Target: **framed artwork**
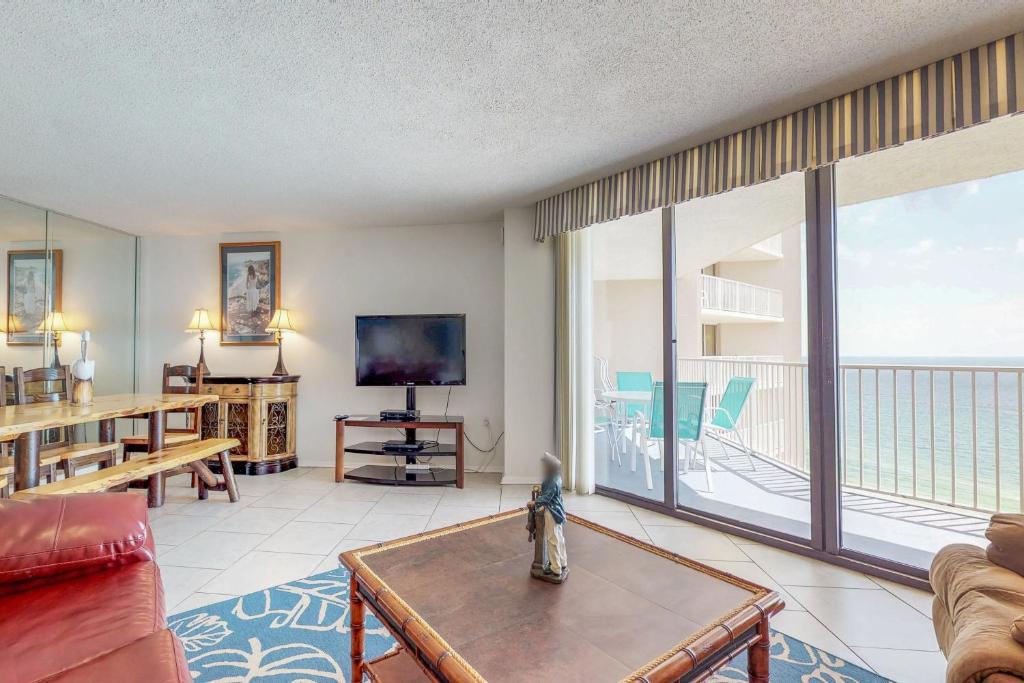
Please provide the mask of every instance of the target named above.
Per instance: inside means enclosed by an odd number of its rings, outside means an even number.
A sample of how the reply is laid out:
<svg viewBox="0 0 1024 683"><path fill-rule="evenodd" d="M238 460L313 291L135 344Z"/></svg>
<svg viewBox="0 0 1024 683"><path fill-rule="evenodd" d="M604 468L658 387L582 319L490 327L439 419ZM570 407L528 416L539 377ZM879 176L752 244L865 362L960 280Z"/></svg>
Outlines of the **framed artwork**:
<svg viewBox="0 0 1024 683"><path fill-rule="evenodd" d="M8 250L7 268L7 344L44 345L44 334L37 329L51 310L61 310L62 250L56 249L50 251L51 258L47 259L47 251L43 249L33 250ZM51 301L47 301L47 286L53 291Z"/></svg>
<svg viewBox="0 0 1024 683"><path fill-rule="evenodd" d="M267 242L220 243L220 271L221 327L220 344L225 345L276 345L275 335L265 331L280 300L280 241Z"/></svg>

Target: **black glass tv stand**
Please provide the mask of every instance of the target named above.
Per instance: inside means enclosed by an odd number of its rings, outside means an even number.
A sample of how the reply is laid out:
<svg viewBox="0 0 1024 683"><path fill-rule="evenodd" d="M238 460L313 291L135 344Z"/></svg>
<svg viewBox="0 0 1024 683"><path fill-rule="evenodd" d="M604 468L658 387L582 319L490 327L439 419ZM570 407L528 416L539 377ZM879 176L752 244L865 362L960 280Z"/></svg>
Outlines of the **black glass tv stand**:
<svg viewBox="0 0 1024 683"><path fill-rule="evenodd" d="M381 420L379 415L340 415L335 417L336 441L335 481L339 483L349 479L371 483L402 486L441 486L453 484L459 488L464 488L464 420L462 416L421 415L418 419L405 421ZM416 450L399 452L386 447L386 441L367 441L348 445L345 440L345 427L384 429L405 429L407 443L416 443L416 430L454 430L456 443L429 443ZM344 470L344 453L381 456L385 459L379 464L363 465L348 472ZM442 463L432 462L435 457L455 458L454 469L437 467ZM431 460L430 470L407 469L406 465L415 464L424 460Z"/></svg>

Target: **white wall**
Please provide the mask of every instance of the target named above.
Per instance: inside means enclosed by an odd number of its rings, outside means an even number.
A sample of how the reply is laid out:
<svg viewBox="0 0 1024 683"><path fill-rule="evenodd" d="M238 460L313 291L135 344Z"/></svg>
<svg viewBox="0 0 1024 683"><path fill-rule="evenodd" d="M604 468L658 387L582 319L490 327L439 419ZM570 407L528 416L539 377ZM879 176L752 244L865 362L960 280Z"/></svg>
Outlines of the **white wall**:
<svg viewBox="0 0 1024 683"><path fill-rule="evenodd" d="M798 225L782 231L782 259L756 262L725 262L719 264L717 274L721 277L780 290L782 294L784 322L751 324L747 323L723 324L719 326L719 354L725 356L782 356L786 362L800 362L804 337L803 324L803 294L801 229Z"/></svg>
<svg viewBox="0 0 1024 683"><path fill-rule="evenodd" d="M282 244L282 305L294 311L298 333L284 338L285 361L289 371L302 376L299 387L297 449L300 465L334 465L334 414L374 413L387 407L404 407L403 389L356 387L354 367L354 316L358 314L417 313L465 313L467 317L467 387L453 387L449 412L466 416L466 433L479 447L488 448L505 427L503 398L504 386L503 258L500 223L481 224L390 228L340 228L330 231L141 238L140 273L140 389L158 391L162 362L194 363L198 355L198 339L183 331L196 307L205 307L219 317L219 242L280 240ZM216 333L207 338L207 363L213 373L270 374L275 367L275 347L220 346ZM490 455L479 454L467 445L467 469L500 470L505 459L502 444ZM418 390L418 407L426 413L442 413L448 389L422 388ZM379 430L354 430L346 435L357 440L389 437ZM350 454L345 463L359 461Z"/></svg>
<svg viewBox="0 0 1024 683"><path fill-rule="evenodd" d="M535 209L530 207L505 210L504 217L504 311L505 345L504 349L505 401L505 458L503 484L534 483L539 480L539 458L542 452L555 450L554 421L554 270L555 266L553 240L539 243L533 239Z"/></svg>
<svg viewBox="0 0 1024 683"><path fill-rule="evenodd" d="M594 280L593 285L593 354L608 360L611 383L616 384L616 373L622 371L650 371L658 382L663 378L662 321L662 303L663 289L661 280Z"/></svg>

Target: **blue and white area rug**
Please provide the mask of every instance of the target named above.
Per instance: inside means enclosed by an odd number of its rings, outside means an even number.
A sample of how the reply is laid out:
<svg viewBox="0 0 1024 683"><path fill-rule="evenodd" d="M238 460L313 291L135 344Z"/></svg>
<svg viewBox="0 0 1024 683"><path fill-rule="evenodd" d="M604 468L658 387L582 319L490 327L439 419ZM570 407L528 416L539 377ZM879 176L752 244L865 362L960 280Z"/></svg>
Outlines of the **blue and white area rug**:
<svg viewBox="0 0 1024 683"><path fill-rule="evenodd" d="M309 683L344 682L349 681L350 659L348 628L349 571L340 568L301 580L196 609L170 617L169 625L182 641L193 680L199 683ZM777 632L773 632L771 651L771 682L779 683L887 683L884 679L829 653ZM394 641L379 621L367 610L365 638L367 659L381 656L393 647ZM711 680L716 682L747 681L746 655L741 655Z"/></svg>

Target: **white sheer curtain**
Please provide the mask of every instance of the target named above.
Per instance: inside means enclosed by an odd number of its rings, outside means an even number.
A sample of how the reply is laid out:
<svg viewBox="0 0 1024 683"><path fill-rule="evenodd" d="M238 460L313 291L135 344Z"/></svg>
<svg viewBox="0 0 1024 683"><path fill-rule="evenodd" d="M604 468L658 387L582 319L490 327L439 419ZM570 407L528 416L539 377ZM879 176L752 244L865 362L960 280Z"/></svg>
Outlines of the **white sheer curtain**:
<svg viewBox="0 0 1024 683"><path fill-rule="evenodd" d="M593 494L595 482L593 450L594 437L593 408L592 284L590 230L585 229L559 234L556 239L556 437L563 469L565 487L581 494Z"/></svg>

